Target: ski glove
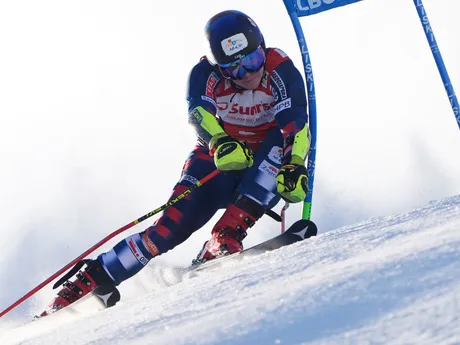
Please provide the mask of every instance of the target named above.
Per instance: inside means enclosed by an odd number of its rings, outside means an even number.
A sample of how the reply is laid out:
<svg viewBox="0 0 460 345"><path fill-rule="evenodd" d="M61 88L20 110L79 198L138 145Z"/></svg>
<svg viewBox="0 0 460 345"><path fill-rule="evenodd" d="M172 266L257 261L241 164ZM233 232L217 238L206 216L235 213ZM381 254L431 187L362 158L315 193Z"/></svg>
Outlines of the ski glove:
<svg viewBox="0 0 460 345"><path fill-rule="evenodd" d="M222 132L213 136L209 143L210 154L214 156L214 161L217 168L222 171L237 170L242 170L252 166L253 164L253 158L252 151L247 144L239 141L229 136L226 133Z"/></svg>
<svg viewBox="0 0 460 345"><path fill-rule="evenodd" d="M308 190L308 183L307 170L302 159L296 155L292 155L289 163L283 165L277 174L276 179L277 191L284 200L291 203L295 203L303 201L306 197L306 194Z"/></svg>

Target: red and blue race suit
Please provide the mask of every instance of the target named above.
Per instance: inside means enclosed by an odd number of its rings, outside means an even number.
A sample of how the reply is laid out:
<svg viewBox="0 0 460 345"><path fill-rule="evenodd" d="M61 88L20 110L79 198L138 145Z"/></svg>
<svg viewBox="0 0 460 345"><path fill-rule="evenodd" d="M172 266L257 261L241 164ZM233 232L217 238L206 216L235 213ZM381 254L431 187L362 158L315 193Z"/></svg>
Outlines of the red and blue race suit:
<svg viewBox="0 0 460 345"><path fill-rule="evenodd" d="M142 269L150 259L171 249L183 242L194 232L204 226L218 210L226 207L236 195L243 194L267 209L274 207L281 199L276 191L275 177L282 164L283 152L286 154L288 139L304 128L307 122L307 104L303 80L300 73L286 54L279 49L269 47L266 51L266 58L263 77L259 87L253 90L242 89L229 80L224 78L217 67L204 58L190 72L187 100L190 114L198 107L202 107L217 118L220 125L228 135L246 143L254 150L254 165L247 170L223 172L167 209L155 223L144 231L124 239L108 252L100 255L98 259L117 285ZM176 197L216 168L207 145L212 136L200 125L195 116L190 115L189 120L196 130L198 137L198 143L189 156L184 165L181 178L175 186L171 198Z"/></svg>

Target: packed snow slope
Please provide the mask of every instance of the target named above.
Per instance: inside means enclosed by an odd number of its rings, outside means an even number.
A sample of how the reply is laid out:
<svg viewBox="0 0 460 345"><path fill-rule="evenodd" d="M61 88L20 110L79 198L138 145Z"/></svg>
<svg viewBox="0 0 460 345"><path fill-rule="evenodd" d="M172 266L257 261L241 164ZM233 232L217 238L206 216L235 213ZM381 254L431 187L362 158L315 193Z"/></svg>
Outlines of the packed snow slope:
<svg viewBox="0 0 460 345"><path fill-rule="evenodd" d="M228 261L220 267L193 276L173 277L173 267L160 267L153 261L137 278L137 294L127 296L115 307L107 310L57 314L12 330L2 329L1 344L41 345L58 344L124 345L169 344L217 344L221 345L276 344L460 344L460 195L428 204L409 213L371 219L359 224L320 234L315 238L272 252L239 261Z"/></svg>

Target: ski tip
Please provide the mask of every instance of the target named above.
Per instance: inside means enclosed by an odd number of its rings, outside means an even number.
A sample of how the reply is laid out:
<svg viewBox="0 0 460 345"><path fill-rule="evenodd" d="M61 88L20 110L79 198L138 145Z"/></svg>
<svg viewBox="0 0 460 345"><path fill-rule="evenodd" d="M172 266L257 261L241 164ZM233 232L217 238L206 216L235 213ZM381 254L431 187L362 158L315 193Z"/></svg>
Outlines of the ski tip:
<svg viewBox="0 0 460 345"><path fill-rule="evenodd" d="M113 285L109 284L104 284L106 285L101 285L97 287L97 288L92 291L93 295L97 297L100 302L102 303L105 308L109 308L115 306L116 303L120 301L121 297L119 290Z"/></svg>
<svg viewBox="0 0 460 345"><path fill-rule="evenodd" d="M316 225L313 221L304 219L298 221L291 225L291 227L285 232L295 235L299 236L303 239L306 239L317 235L318 230Z"/></svg>

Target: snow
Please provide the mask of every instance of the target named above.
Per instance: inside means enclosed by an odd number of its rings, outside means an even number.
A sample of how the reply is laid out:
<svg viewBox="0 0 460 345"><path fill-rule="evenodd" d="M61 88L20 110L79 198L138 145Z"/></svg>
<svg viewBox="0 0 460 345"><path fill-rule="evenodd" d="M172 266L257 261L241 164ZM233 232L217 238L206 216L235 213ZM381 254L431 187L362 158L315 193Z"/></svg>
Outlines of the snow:
<svg viewBox="0 0 460 345"><path fill-rule="evenodd" d="M429 203L408 213L370 219L364 222L320 234L316 237L275 251L239 261L229 260L221 266L193 275L185 275L178 279L177 268L153 261L136 278L137 290L125 293L121 284L122 301L113 308L101 311L87 310L83 312L57 314L32 323L9 320L18 328L10 330L3 328L0 343L5 345L78 344L104 345L173 344L394 344L460 344L460 195ZM2 320L2 326L9 324Z"/></svg>
<svg viewBox="0 0 460 345"><path fill-rule="evenodd" d="M459 344L458 222L460 185L459 131L412 1L368 0L301 20L314 68L318 110L318 152L312 216L321 234L313 240L242 262L227 262L223 269L180 280L175 266L184 267L198 251L219 215L191 237L186 243L155 260L142 272L120 286L123 301L110 311L65 312L30 324L30 320L56 293L48 286L0 319L0 344L197 344L201 343L264 344ZM207 50L202 27L212 15L227 8L226 2L211 0L177 2L175 11L171 11L171 2L106 0L79 2L22 0L0 2L1 47L0 62L0 192L0 310L5 308L111 232L165 203L196 137L188 125L184 90L189 70ZM262 28L268 45L282 48L301 69L300 51L282 0L233 0L231 6L250 14ZM423 0L455 89L460 88L459 0ZM271 219L262 219L245 239L247 247L280 231ZM91 257L111 248L123 236L144 230L150 219L96 250ZM287 214L288 225L298 219L302 205L292 205Z"/></svg>

